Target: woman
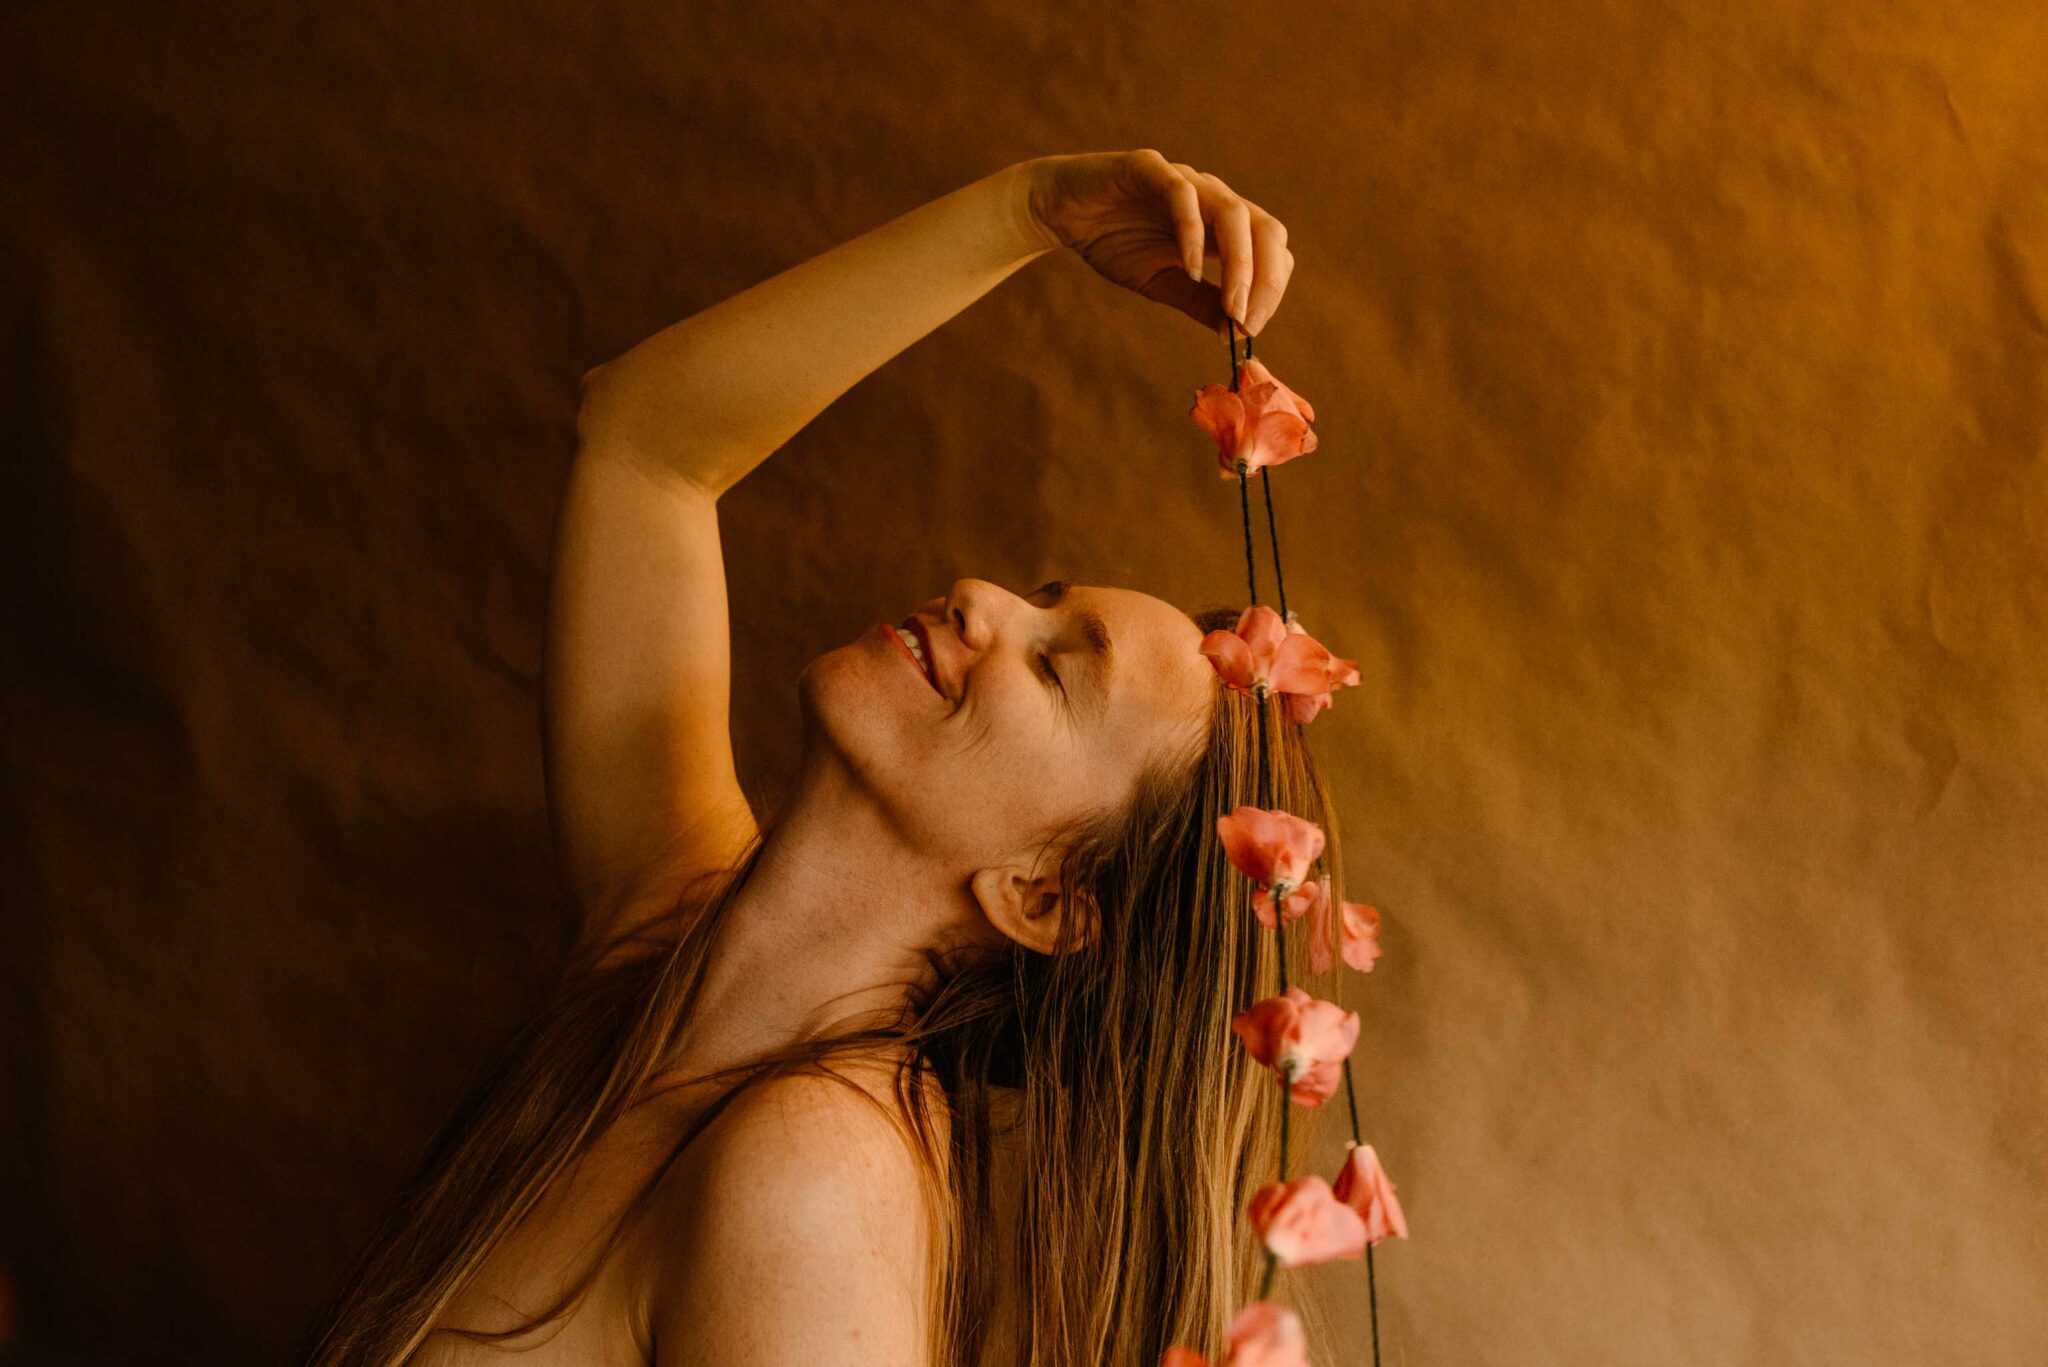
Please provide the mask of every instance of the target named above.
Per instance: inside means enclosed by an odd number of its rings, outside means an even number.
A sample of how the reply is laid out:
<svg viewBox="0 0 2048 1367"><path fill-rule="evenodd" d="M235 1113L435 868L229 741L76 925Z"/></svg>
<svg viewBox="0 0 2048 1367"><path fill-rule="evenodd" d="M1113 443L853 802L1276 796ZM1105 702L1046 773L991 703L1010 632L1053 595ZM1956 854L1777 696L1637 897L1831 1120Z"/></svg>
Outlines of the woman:
<svg viewBox="0 0 2048 1367"><path fill-rule="evenodd" d="M656 334L587 375L551 590L545 751L558 850L587 922L557 998L439 1139L421 1178L337 1306L312 1360L320 1364L497 1362L512 1347L533 1364L1154 1363L1170 1342L1215 1347L1262 1268L1237 1212L1274 1167L1279 1099L1230 1032L1232 1014L1272 989L1278 965L1216 838L1215 818L1256 798L1256 703L1224 688L1198 646L1206 631L1235 625L1236 606L1192 616L1143 592L1054 582L1023 596L975 578L809 663L799 681L805 750L793 797L765 828L741 796L728 740L728 614L716 509L719 496L854 383L1045 251L1070 247L1106 278L1219 329L1227 312L1256 334L1278 304L1293 265L1279 222L1211 176L1147 151L1034 158L981 179ZM1335 823L1297 728L1274 697L1267 705L1275 804L1324 826L1331 875L1341 877ZM1221 259L1221 287L1199 278L1210 255Z"/></svg>

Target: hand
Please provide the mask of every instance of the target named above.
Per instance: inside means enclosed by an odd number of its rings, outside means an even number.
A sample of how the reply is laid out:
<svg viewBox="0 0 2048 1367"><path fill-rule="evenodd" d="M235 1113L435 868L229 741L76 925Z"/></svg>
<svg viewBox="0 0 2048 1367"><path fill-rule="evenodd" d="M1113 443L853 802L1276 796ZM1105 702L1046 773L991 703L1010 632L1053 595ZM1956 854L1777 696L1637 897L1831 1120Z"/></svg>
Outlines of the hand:
<svg viewBox="0 0 2048 1367"><path fill-rule="evenodd" d="M1029 214L1049 246L1072 247L1098 274L1151 300L1180 310L1211 330L1223 328L1226 314L1256 336L1277 309L1295 264L1284 224L1216 178L1147 148L1132 151L1048 156L1025 161ZM1221 259L1221 287L1198 278L1209 256Z"/></svg>

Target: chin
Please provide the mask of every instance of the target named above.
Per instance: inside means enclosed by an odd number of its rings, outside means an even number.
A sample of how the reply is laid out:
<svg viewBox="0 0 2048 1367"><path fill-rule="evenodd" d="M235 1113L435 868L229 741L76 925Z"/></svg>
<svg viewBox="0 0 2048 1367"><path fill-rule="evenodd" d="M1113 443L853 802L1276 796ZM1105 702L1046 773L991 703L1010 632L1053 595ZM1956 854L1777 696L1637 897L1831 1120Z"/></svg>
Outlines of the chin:
<svg viewBox="0 0 2048 1367"><path fill-rule="evenodd" d="M905 701L900 680L882 672L885 667L901 667L861 640L813 657L799 673L797 691L802 730L803 763L808 766L829 754L868 788L878 789L881 776L901 770Z"/></svg>
<svg viewBox="0 0 2048 1367"><path fill-rule="evenodd" d="M944 703L890 647L868 636L814 657L801 670L797 688L802 725L800 769L806 780L834 770L857 790L860 799L903 842L933 854L949 848L957 835L958 792L930 782L944 744Z"/></svg>

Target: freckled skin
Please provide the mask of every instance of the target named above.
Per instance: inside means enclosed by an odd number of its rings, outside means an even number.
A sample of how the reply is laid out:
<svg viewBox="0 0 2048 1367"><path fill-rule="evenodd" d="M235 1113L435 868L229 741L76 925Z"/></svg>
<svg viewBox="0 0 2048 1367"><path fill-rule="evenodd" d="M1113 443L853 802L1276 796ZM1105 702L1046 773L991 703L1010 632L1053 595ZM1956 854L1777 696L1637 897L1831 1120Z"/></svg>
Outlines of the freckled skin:
<svg viewBox="0 0 2048 1367"><path fill-rule="evenodd" d="M896 647L872 635L818 656L802 671L799 694L813 762L842 764L857 777L860 789L911 846L945 869L964 871L1033 855L1039 834L1081 812L1115 805L1129 792L1144 761L1163 747L1189 744L1205 724L1215 671L1197 649L1204 633L1183 611L1152 595L1122 588L1075 585L1056 604L1047 592L1023 596L984 580L967 578L917 609L929 624L932 650L954 700L933 691ZM1077 614L1085 608L1100 612L1114 644L1115 676L1098 713ZM1047 679L1036 656L1048 650L1067 693Z"/></svg>

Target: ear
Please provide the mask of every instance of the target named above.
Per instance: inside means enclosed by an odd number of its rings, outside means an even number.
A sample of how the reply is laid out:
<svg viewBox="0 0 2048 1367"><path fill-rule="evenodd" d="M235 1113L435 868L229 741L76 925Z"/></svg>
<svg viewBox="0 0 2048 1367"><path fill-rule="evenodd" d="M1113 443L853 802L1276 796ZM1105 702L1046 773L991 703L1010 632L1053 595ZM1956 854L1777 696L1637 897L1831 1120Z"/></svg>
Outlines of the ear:
<svg viewBox="0 0 2048 1367"><path fill-rule="evenodd" d="M1016 866L980 868L971 878L971 891L989 922L1005 936L1038 953L1051 954L1065 911L1057 874L1030 876ZM1095 943L1100 927L1092 900L1082 896L1078 910L1083 919L1075 948L1085 948Z"/></svg>

